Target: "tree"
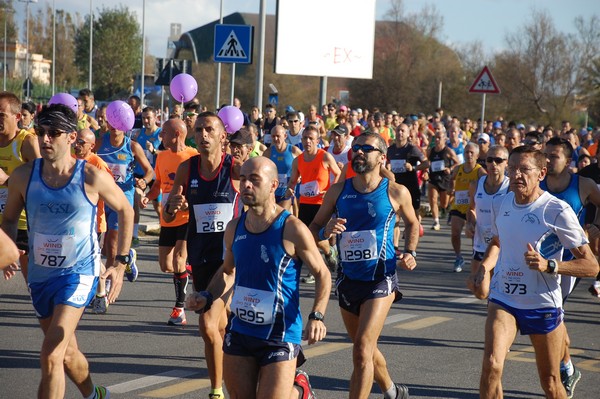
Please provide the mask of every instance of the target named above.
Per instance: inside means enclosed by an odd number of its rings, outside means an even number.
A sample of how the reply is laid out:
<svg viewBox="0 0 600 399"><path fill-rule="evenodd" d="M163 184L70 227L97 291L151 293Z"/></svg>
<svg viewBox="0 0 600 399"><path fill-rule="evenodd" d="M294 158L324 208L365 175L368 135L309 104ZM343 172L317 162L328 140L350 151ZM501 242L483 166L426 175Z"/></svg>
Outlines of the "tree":
<svg viewBox="0 0 600 399"><path fill-rule="evenodd" d="M97 18L93 22L93 51L92 55L93 79L93 90L97 98L111 99L118 96L122 97L129 94L134 75L140 71L142 38L140 28L135 14L131 13L127 7L120 6L113 9L104 8L97 14ZM86 20L78 30L75 38L76 56L75 60L82 80L87 80L89 68L89 14Z"/></svg>

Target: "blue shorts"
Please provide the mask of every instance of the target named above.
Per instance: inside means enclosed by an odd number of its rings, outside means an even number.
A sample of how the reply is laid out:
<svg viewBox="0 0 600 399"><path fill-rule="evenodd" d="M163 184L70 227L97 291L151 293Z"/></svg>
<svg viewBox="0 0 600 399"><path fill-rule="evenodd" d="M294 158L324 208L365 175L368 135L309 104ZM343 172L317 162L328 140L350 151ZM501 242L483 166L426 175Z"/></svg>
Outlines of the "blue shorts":
<svg viewBox="0 0 600 399"><path fill-rule="evenodd" d="M107 224L107 230L118 230L118 213L110 208L109 206L105 205L105 212ZM134 200L134 190L129 191L124 193L129 202L129 203L133 208Z"/></svg>
<svg viewBox="0 0 600 399"><path fill-rule="evenodd" d="M490 301L502 307L514 317L521 335L540 334L547 334L553 331L562 323L564 313L562 308L521 309L514 308L499 301L491 298Z"/></svg>
<svg viewBox="0 0 600 399"><path fill-rule="evenodd" d="M224 338L223 349L224 353L234 356L250 357L254 358L261 367L274 363L296 359L297 361L296 367L301 366L306 360L303 353L301 345L272 340L261 339L232 331L228 331Z"/></svg>
<svg viewBox="0 0 600 399"><path fill-rule="evenodd" d="M395 272L393 275L385 276L378 280L370 281L366 281L352 280L341 274L336 281L336 290L339 300L339 306L347 311L356 315L360 315L360 306L368 300L377 298L386 297L393 294L395 295L394 302L398 301L403 297L399 289L397 276Z"/></svg>
<svg viewBox="0 0 600 399"><path fill-rule="evenodd" d="M55 306L63 304L78 308L87 306L94 297L99 278L91 275L68 274L40 283L29 283L30 293L35 311L38 318L43 319L51 317Z"/></svg>

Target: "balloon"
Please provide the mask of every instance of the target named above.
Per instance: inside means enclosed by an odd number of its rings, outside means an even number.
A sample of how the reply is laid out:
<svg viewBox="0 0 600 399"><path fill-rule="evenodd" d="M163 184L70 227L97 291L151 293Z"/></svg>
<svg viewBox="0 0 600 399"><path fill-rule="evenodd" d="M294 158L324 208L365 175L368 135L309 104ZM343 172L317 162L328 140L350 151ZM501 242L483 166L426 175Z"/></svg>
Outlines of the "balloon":
<svg viewBox="0 0 600 399"><path fill-rule="evenodd" d="M243 126L244 120L243 114L241 110L234 106L225 106L219 110L218 115L223 122L228 133L232 134L239 130Z"/></svg>
<svg viewBox="0 0 600 399"><path fill-rule="evenodd" d="M78 109L78 103L76 99L71 94L65 93L57 93L50 98L48 105L57 104L61 104L66 106L70 108L77 113Z"/></svg>
<svg viewBox="0 0 600 399"><path fill-rule="evenodd" d="M196 81L193 76L188 74L182 73L177 75L171 80L170 85L170 92L174 99L180 102L184 102L191 101L196 95L198 91L198 86Z"/></svg>
<svg viewBox="0 0 600 399"><path fill-rule="evenodd" d="M135 116L133 111L130 105L123 101L118 100L112 102L107 106L106 113L106 117L111 126L118 130L123 131L128 131L132 129L134 125L135 120Z"/></svg>

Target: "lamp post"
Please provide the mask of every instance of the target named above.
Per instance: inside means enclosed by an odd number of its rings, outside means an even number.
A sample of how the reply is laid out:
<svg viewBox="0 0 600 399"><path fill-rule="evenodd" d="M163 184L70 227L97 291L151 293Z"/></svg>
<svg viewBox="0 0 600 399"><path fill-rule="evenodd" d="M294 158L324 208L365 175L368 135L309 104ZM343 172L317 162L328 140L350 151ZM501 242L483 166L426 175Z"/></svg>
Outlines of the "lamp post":
<svg viewBox="0 0 600 399"><path fill-rule="evenodd" d="M90 36L89 47L89 66L88 85L88 89L92 91L92 61L93 39L93 17L92 0L90 0L90 19L89 32Z"/></svg>
<svg viewBox="0 0 600 399"><path fill-rule="evenodd" d="M18 0L26 3L26 97L27 102L29 100L30 88L29 63L29 3L37 3L37 0Z"/></svg>
<svg viewBox="0 0 600 399"><path fill-rule="evenodd" d="M142 110L144 107L145 73L145 16L146 0L143 0L142 21L142 59L141 68L140 91L140 96Z"/></svg>
<svg viewBox="0 0 600 399"><path fill-rule="evenodd" d="M3 91L6 91L7 69L7 15L9 12L13 12L15 11L4 8L4 49L3 70Z"/></svg>
<svg viewBox="0 0 600 399"><path fill-rule="evenodd" d="M55 52L56 44L56 17L55 0L53 0L53 8L52 6L53 11L52 24L53 22L52 31L52 86L52 95L56 94L55 93L55 81L56 59L56 50Z"/></svg>

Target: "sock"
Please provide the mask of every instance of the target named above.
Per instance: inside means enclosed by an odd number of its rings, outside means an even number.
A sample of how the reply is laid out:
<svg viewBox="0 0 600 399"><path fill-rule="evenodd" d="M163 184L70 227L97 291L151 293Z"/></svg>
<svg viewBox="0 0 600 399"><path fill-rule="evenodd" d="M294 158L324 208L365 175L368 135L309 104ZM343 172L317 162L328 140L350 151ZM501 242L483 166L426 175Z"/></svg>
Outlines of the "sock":
<svg viewBox="0 0 600 399"><path fill-rule="evenodd" d="M434 218L434 222L435 224L439 224L439 218Z"/></svg>
<svg viewBox="0 0 600 399"><path fill-rule="evenodd" d="M221 398L224 398L224 396L223 392L222 387L221 388L211 389L209 396L210 395L220 395Z"/></svg>
<svg viewBox="0 0 600 399"><path fill-rule="evenodd" d="M388 391L383 392L384 398L385 399L395 399L397 395L397 389L394 383L392 383L391 387L386 390Z"/></svg>
<svg viewBox="0 0 600 399"><path fill-rule="evenodd" d="M188 275L187 271L180 273L174 273L173 278L173 282L175 287L176 301L176 307L182 308L184 307L185 299L187 291L188 279Z"/></svg>
<svg viewBox="0 0 600 399"><path fill-rule="evenodd" d="M134 224L133 234L133 238L138 238L139 230L139 224L137 223Z"/></svg>
<svg viewBox="0 0 600 399"><path fill-rule="evenodd" d="M571 360L569 360L566 364L561 361L561 371L566 371L567 376L569 376L573 375L574 372L574 368Z"/></svg>

